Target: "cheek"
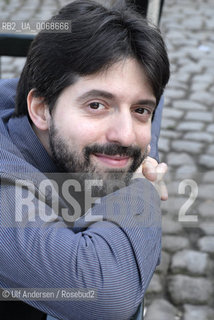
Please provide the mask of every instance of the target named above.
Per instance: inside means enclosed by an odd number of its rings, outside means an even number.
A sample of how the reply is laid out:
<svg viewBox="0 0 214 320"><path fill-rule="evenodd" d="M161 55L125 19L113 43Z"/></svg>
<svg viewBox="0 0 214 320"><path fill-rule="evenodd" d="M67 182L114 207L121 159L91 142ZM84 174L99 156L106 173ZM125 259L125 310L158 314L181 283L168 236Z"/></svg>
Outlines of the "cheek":
<svg viewBox="0 0 214 320"><path fill-rule="evenodd" d="M81 148L85 147L87 145L101 141L102 134L101 129L102 131L102 126L87 119L77 119L73 118L71 124L70 122L64 123L64 128L61 127L64 137L69 142Z"/></svg>

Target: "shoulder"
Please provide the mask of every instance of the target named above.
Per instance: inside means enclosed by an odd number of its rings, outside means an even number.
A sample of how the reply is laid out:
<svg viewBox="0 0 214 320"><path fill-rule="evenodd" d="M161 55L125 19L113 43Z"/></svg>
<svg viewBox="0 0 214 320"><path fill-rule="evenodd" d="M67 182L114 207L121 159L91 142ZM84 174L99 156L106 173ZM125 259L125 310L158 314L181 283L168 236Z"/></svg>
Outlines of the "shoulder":
<svg viewBox="0 0 214 320"><path fill-rule="evenodd" d="M1 158L0 165L0 180L5 177L10 180L18 179L29 180L34 181L36 186L40 174L42 174L39 170L32 165L26 160L21 152L11 139L10 134L6 130L2 130L2 122L0 118L0 160Z"/></svg>
<svg viewBox="0 0 214 320"><path fill-rule="evenodd" d="M18 81L18 78L14 78L16 79L0 79L0 110L5 109L9 109L14 108L15 102L16 89Z"/></svg>

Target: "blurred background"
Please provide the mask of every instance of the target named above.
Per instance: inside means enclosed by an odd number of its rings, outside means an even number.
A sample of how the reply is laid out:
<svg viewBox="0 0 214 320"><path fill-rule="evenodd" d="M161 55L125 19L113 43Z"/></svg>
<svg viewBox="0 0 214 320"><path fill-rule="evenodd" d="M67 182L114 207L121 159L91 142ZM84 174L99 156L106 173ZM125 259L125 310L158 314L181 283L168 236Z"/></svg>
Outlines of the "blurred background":
<svg viewBox="0 0 214 320"><path fill-rule="evenodd" d="M166 178L169 194L169 200L162 203L163 221L162 258L161 263L153 277L146 294L145 301L146 320L214 320L214 314L214 97L214 0L165 0L160 23L160 28L167 45L171 66L171 79L165 91L165 105L163 113L161 135L159 143L160 159L168 164L169 170ZM25 21L47 19L70 0L0 0L0 21L20 20ZM18 58L1 56L1 78L12 78L19 77L26 58Z"/></svg>

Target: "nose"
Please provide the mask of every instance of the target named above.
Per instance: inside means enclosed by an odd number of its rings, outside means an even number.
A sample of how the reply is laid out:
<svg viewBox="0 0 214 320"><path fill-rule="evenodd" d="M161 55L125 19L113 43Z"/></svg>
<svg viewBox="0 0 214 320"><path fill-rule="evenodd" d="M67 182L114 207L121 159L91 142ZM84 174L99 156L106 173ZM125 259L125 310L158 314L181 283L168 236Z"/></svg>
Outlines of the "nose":
<svg viewBox="0 0 214 320"><path fill-rule="evenodd" d="M117 112L109 119L108 128L107 127L106 137L108 142L113 143L119 144L123 146L127 146L134 145L136 142L136 137L135 133L133 120L131 114L128 112Z"/></svg>

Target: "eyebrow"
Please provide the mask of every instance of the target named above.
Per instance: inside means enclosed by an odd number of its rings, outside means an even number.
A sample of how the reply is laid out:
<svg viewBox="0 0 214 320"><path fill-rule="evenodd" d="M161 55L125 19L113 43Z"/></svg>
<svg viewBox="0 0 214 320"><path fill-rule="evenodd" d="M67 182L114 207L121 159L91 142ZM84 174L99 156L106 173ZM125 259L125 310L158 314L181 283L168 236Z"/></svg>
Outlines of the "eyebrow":
<svg viewBox="0 0 214 320"><path fill-rule="evenodd" d="M97 90L93 89L94 90L91 90L83 94L77 98L77 102L78 101L80 102L85 100L86 99L98 97L101 97L113 100L115 98L114 95L109 92L101 90Z"/></svg>
<svg viewBox="0 0 214 320"><path fill-rule="evenodd" d="M142 99L144 100L140 100L135 103L136 104L149 106L155 109L156 107L156 101L151 99L152 100L148 99Z"/></svg>
<svg viewBox="0 0 214 320"><path fill-rule="evenodd" d="M83 102L85 99L89 99L99 97L105 98L111 100L115 99L116 101L116 97L111 93L107 91L102 90L98 90L94 89L83 94L77 98L78 103L79 102ZM156 105L156 101L152 99L143 99L136 101L136 103L134 104L145 105L149 106L155 109Z"/></svg>

